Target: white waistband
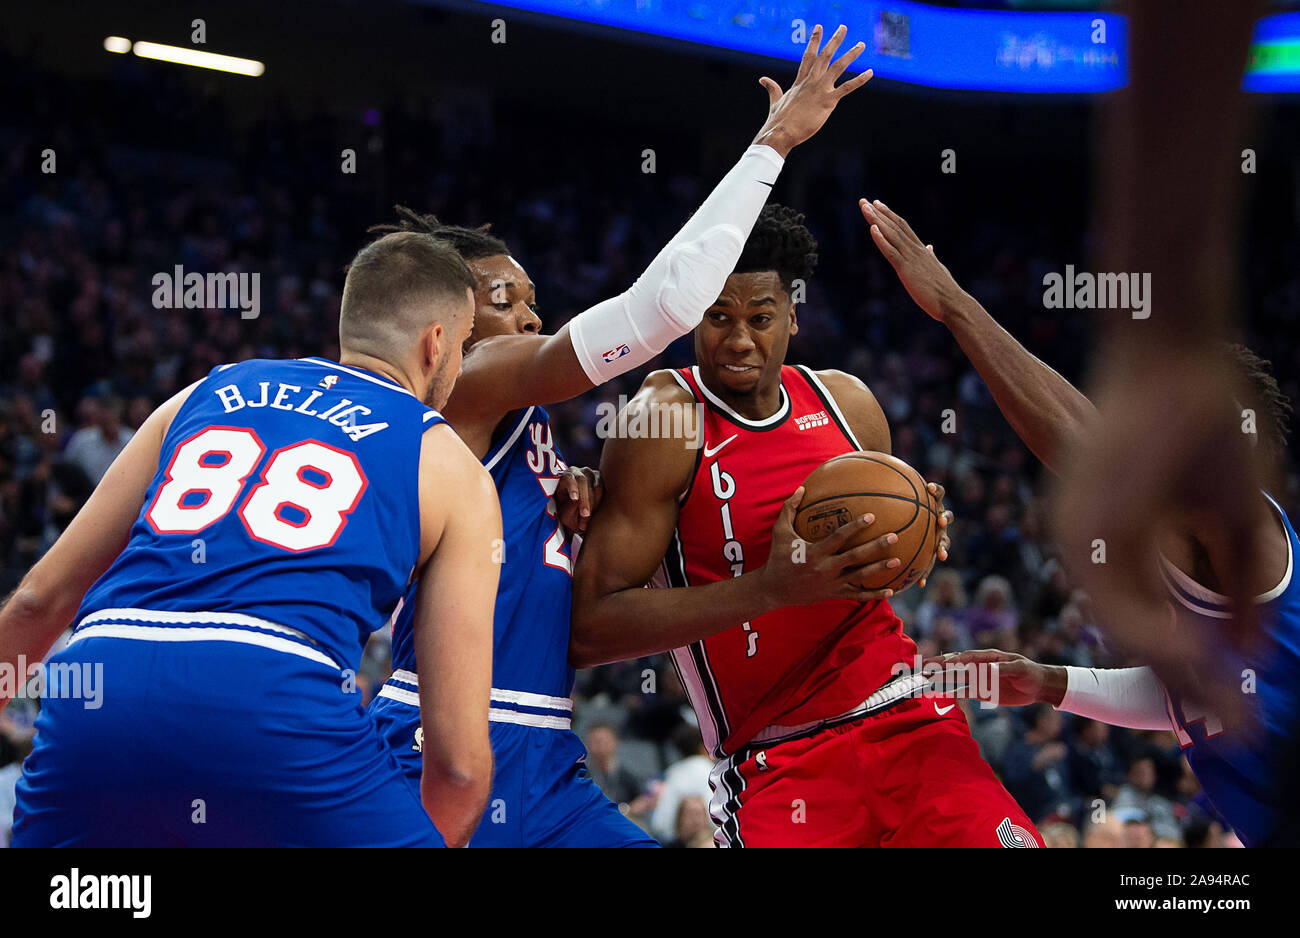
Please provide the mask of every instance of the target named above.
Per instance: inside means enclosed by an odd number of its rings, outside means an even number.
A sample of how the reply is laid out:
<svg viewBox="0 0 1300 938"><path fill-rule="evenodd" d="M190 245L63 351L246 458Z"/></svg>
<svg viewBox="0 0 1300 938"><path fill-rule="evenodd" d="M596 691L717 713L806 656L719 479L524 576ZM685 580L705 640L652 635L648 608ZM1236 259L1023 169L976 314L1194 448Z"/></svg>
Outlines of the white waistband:
<svg viewBox="0 0 1300 938"><path fill-rule="evenodd" d="M919 674L891 681L873 693L860 704L838 715L794 726L771 725L760 731L750 740L750 744L769 743L800 735L816 729L820 726L838 723L869 714L916 694L930 685L930 678Z"/></svg>
<svg viewBox="0 0 1300 938"><path fill-rule="evenodd" d="M571 718L536 714L497 708L490 708L489 713L489 722L508 723L559 730L569 730L571 726Z"/></svg>
<svg viewBox="0 0 1300 938"><path fill-rule="evenodd" d="M116 623L137 621L150 623L203 625L207 624L238 625L259 628L309 640L306 635L295 629L257 617L238 613L201 611L185 612L154 610L135 608L110 608L93 613L82 619L78 626L84 626L102 622L112 622Z"/></svg>
<svg viewBox="0 0 1300 938"><path fill-rule="evenodd" d="M489 722L507 723L551 729L566 730L571 729L571 718L567 716L561 717L548 714L537 714L499 708L489 708ZM394 700L418 709L419 705L419 697L417 692L394 686L390 681L398 680L397 673L379 689L378 696Z"/></svg>
<svg viewBox="0 0 1300 938"><path fill-rule="evenodd" d="M562 711L572 713L573 703L572 698L493 688L491 688L491 699L497 702ZM394 671L389 680L418 687L418 674L402 668Z"/></svg>
<svg viewBox="0 0 1300 938"><path fill-rule="evenodd" d="M322 651L303 642L310 641L306 636L294 629L254 617L240 614L203 612L187 613L125 608L101 610L84 618L70 637L69 644L89 637L110 637L144 641L177 642L216 641L230 641L259 646L309 659L339 671L340 665ZM171 625L145 625L123 620L141 620L147 622L175 623ZM249 626L279 633L274 635L237 626Z"/></svg>

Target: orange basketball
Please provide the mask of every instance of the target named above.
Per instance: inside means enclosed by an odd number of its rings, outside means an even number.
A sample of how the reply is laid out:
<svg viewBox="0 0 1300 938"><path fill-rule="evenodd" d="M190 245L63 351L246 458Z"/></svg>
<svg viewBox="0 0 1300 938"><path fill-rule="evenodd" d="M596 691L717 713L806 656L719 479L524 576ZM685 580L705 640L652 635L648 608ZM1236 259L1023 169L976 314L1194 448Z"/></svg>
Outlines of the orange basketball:
<svg viewBox="0 0 1300 938"><path fill-rule="evenodd" d="M891 455L875 452L854 452L832 458L811 472L804 483L805 493L794 517L794 528L799 537L810 542L818 541L852 520L873 513L876 520L850 546L854 546L893 531L899 536L892 555L902 560L901 566L864 578L862 587L873 590L892 589L898 594L929 572L937 556L941 529L939 525L940 509L921 476L907 464Z"/></svg>

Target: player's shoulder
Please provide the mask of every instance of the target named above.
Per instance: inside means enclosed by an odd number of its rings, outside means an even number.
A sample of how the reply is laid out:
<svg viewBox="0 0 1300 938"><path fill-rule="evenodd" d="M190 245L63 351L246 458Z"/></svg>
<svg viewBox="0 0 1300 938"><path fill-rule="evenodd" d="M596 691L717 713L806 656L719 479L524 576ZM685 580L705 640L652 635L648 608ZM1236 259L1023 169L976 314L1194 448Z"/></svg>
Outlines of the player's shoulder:
<svg viewBox="0 0 1300 938"><path fill-rule="evenodd" d="M424 431L421 441L418 488L421 538L421 564L429 557L449 524L478 524L495 515L495 525L500 525L500 505L495 485L490 474L448 423L440 422Z"/></svg>
<svg viewBox="0 0 1300 938"><path fill-rule="evenodd" d="M620 431L612 436L625 446L641 452L680 451L683 438L695 439L702 430L693 393L679 381L678 377L671 369L660 369L647 375L638 391L620 411L616 427ZM636 432L638 428L643 428L648 432ZM630 432L621 432L625 427Z"/></svg>
<svg viewBox="0 0 1300 938"><path fill-rule="evenodd" d="M843 417L864 449L889 453L891 446L890 432L887 419L881 406L865 382L855 375L834 368L811 372L826 390L835 406L843 413Z"/></svg>
<svg viewBox="0 0 1300 938"><path fill-rule="evenodd" d="M850 373L835 369L813 370L807 370L838 399L842 396L849 398L869 398L874 401L874 396L865 382L857 376Z"/></svg>
<svg viewBox="0 0 1300 938"><path fill-rule="evenodd" d="M642 490L660 489L676 493L683 487L694 465L699 436L702 432L694 395L677 381L671 370L663 369L648 374L638 391L622 408L615 419L608 420L598 431L605 441L602 457L602 469L608 477L615 478L624 473L637 479Z"/></svg>
<svg viewBox="0 0 1300 938"><path fill-rule="evenodd" d="M642 383L637 393L629 402L628 406L642 408L652 404L689 404L695 401L693 393L681 383L675 370L671 369L659 369L648 374Z"/></svg>
<svg viewBox="0 0 1300 938"><path fill-rule="evenodd" d="M268 371L291 363L296 365L300 360L286 359L250 358L222 363L215 366L209 371L207 377L212 378L227 377Z"/></svg>
<svg viewBox="0 0 1300 938"><path fill-rule="evenodd" d="M437 506L439 515L457 509L467 509L484 504L485 500L496 503L496 488L491 475L449 424L440 422L426 429L421 440L419 471L421 506Z"/></svg>

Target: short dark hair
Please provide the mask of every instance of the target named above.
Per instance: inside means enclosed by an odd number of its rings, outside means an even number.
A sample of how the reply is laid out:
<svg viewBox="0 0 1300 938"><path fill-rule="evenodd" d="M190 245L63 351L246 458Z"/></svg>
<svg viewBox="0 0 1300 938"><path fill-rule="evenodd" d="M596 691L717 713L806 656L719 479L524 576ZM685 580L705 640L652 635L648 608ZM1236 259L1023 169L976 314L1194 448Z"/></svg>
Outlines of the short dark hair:
<svg viewBox="0 0 1300 938"><path fill-rule="evenodd" d="M511 255L510 249L503 240L489 233L491 225L486 223L475 228L444 224L433 214L420 214L403 205L395 205L394 208L399 218L398 222L372 225L367 229L368 233L385 234L410 231L427 234L451 244L466 261L496 255Z"/></svg>
<svg viewBox="0 0 1300 938"><path fill-rule="evenodd" d="M794 293L794 280L809 281L818 262L818 244L808 228L803 223L806 216L788 207L770 203L761 211L734 269L735 274L775 270L787 292Z"/></svg>
<svg viewBox="0 0 1300 938"><path fill-rule="evenodd" d="M439 314L436 308L430 316L419 312L420 308L465 300L465 290L474 291L477 282L464 260L452 245L424 233L398 232L386 235L362 248L349 265L344 287L340 313L340 346L386 357L403 353L403 346Z"/></svg>
<svg viewBox="0 0 1300 938"><path fill-rule="evenodd" d="M1245 388L1248 400L1241 402L1256 411L1261 441L1267 445L1271 456L1278 458L1286 451L1290 418L1293 412L1293 404L1282 390L1273 374L1271 364L1244 345L1237 343L1226 343L1225 354Z"/></svg>

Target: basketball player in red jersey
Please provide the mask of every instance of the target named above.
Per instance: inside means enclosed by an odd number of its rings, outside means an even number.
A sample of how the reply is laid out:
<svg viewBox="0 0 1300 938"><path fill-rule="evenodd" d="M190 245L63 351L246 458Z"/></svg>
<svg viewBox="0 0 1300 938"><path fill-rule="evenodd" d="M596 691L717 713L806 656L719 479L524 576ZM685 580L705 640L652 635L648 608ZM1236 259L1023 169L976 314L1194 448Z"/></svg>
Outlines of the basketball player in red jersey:
<svg viewBox="0 0 1300 938"><path fill-rule="evenodd" d="M792 294L795 280L807 281L816 263L816 244L799 214L779 205L762 211L736 267L695 332L697 366L650 374L627 409L629 425L655 426L663 410L702 407L703 423L694 439L648 436L607 438L601 460L606 497L591 523L575 574L570 656L577 668L669 650L696 711L704 739L718 762L711 778L718 844L729 846L1040 846L1034 827L982 760L960 710L949 700L921 696L926 679L908 672L917 651L888 603L891 590L872 592L858 586L864 576L900 565L889 553L896 536L889 533L850 550L843 546L875 520L868 514L815 544L797 544L792 524L806 475L830 457L857 450L890 451L890 433L884 414L868 388L853 375L784 365L789 339L798 329ZM650 580L673 589L642 589Z"/></svg>

